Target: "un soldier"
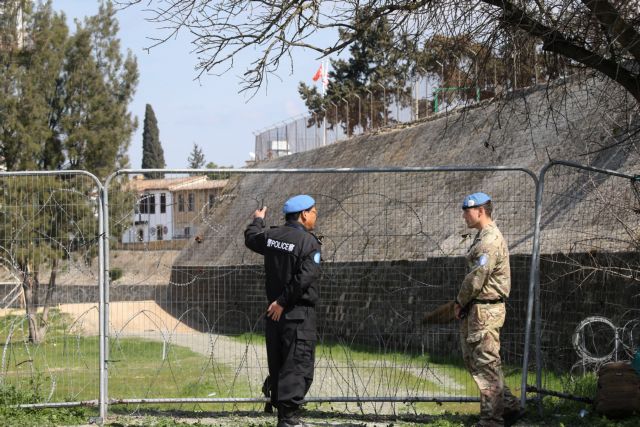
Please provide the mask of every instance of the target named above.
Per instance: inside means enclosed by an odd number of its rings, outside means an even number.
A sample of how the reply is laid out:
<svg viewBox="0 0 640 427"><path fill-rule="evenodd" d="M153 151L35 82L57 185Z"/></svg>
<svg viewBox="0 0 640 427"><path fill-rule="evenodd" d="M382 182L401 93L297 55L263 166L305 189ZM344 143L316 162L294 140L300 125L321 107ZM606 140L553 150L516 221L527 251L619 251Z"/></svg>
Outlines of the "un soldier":
<svg viewBox="0 0 640 427"><path fill-rule="evenodd" d="M500 331L505 319L505 301L509 296L511 284L508 247L501 233L491 218L492 210L491 198L486 193L474 193L465 198L462 205L464 219L467 226L479 230L467 254L468 271L457 296L454 307L456 318L461 320L461 343L464 362L479 388L481 397L481 412L479 426L494 426L511 425L525 414L520 411L519 401L505 385L501 366L500 349Z"/></svg>
<svg viewBox="0 0 640 427"><path fill-rule="evenodd" d="M253 221L245 231L245 243L248 248L264 256L266 279L266 291L269 304L266 313L266 342L270 381L270 393L271 403L278 408L278 427L304 426L298 417L299 408L312 383L314 366L316 335L316 306L319 300L317 281L320 271L320 242L311 232L315 227L317 212L314 199L306 195L299 195L288 200L283 207L286 223L281 226L265 229L266 206L253 213Z"/></svg>

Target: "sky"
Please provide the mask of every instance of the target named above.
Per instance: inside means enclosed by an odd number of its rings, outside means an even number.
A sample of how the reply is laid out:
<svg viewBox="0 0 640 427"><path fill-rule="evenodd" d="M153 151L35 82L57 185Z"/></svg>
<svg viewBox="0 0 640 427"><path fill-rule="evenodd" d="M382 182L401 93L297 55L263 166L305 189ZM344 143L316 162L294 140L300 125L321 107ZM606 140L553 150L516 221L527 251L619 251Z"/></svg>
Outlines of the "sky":
<svg viewBox="0 0 640 427"><path fill-rule="evenodd" d="M148 22L144 19L150 17L142 4L119 11L117 17L120 27L119 36L123 50L130 49L137 58L140 77L135 96L129 108L139 121L138 129L132 137L129 152L131 168L140 168L142 155L142 133L145 105L150 103L156 115L167 168L186 168L188 157L195 143L203 149L207 162L214 162L220 166L242 167L253 151L255 142L253 132L267 128L277 123L306 113L306 108L297 91L298 82L313 83L311 79L321 63L314 52L297 50L294 60L293 75L289 66L281 67L277 77L270 77L267 86L262 88L252 97L248 94L240 93L241 81L239 77L244 71L243 67L234 68L222 76L208 75L196 80L198 73L195 69L197 58L195 54L190 53L193 47L187 33L182 35L148 51L144 50L152 44L150 37L158 37L164 34L154 23ZM71 31L75 30L74 19L97 14L99 4L98 0L52 0L55 11L63 11L67 17Z"/></svg>

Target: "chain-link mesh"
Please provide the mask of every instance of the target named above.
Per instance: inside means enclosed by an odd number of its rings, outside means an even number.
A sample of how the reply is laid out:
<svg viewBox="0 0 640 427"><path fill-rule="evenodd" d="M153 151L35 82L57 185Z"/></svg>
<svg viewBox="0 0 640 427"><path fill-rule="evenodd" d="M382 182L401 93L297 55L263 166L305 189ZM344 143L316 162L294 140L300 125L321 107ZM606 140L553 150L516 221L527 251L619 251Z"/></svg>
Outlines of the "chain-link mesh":
<svg viewBox="0 0 640 427"><path fill-rule="evenodd" d="M162 180L136 179L133 174L122 174L109 186L110 235L109 394L112 399L169 398L261 398L261 385L268 372L262 324L267 305L262 258L244 247L243 234L254 210L265 204L269 226L283 223L281 208L286 198L302 192L314 196L319 211L317 233L322 236L322 276L320 280L319 334L314 381L309 399L477 400L477 388L462 364L456 324L421 325L423 314L454 298L466 271L464 256L473 236L461 218L460 202L465 195L482 189L494 197L496 221L510 244L513 285L503 337L504 365L511 388L519 390L534 213L535 179L521 171L366 171L288 172L274 170L211 172L203 175L165 174ZM378 402L372 410L387 411L392 407Z"/></svg>
<svg viewBox="0 0 640 427"><path fill-rule="evenodd" d="M638 181L629 176L600 170L563 165L552 165L544 175L540 244L540 310L541 316L537 338L539 343L541 384L544 389L579 394L585 390L576 390L576 383L583 375L596 372L604 362L626 359L640 348L640 306L638 298L640 287L640 260L638 256L640 245L640 199L637 191Z"/></svg>
<svg viewBox="0 0 640 427"><path fill-rule="evenodd" d="M1 251L0 316L1 366L0 386L15 387L18 402L25 404L97 400L99 393L99 246L100 184L87 174L64 173L40 175L1 173L0 178L0 247Z"/></svg>

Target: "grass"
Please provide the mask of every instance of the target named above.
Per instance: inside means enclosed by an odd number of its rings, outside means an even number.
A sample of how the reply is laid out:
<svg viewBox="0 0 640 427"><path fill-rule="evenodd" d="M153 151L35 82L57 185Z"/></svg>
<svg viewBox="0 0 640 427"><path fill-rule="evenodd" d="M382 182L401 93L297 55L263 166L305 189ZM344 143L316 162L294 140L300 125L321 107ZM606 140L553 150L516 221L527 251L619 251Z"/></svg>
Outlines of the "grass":
<svg viewBox="0 0 640 427"><path fill-rule="evenodd" d="M374 394L386 394L395 395L401 393L431 395L478 395L477 389L460 358L435 357L428 354L420 355L403 353L398 351L388 352L374 350L361 345L346 345L342 343L327 342L316 345L316 381L323 377L322 366L330 365L330 369L348 367L351 377L344 380L358 385ZM264 336L252 333L245 333L232 338L238 342L264 346L265 342ZM506 378L511 387L520 389L519 370L515 370ZM417 403L419 408L433 407L430 403ZM461 404L460 408L465 408L470 405Z"/></svg>
<svg viewBox="0 0 640 427"><path fill-rule="evenodd" d="M56 312L45 342L39 345L27 344L26 323L18 316L0 317L0 337L5 361L0 384L0 425L60 425L85 423L89 417L97 415L95 408L70 408L29 410L11 408L14 404L48 401L70 401L96 399L98 392L98 338L69 334L70 319ZM184 347L173 345L163 348L162 342L133 338L119 338L110 340L109 393L111 398L198 397L256 396L245 378L229 367ZM316 372L316 382L323 381L323 375L337 367L356 376L348 379L373 395L386 392L383 386L398 393L438 395L448 391L452 395L477 395L477 390L459 359L374 351L358 346L349 346L339 343L326 343L317 346L317 359L334 366L324 372ZM432 403L396 404L396 416L407 421L389 421L396 426L414 425L410 419L424 415L418 424L445 427L466 425L474 421L479 404L454 403L443 405ZM640 425L639 417L621 421L613 421L597 416L589 405L548 397L543 400L543 415L529 417L533 425L569 426L574 425L590 425L601 427ZM226 420L219 425L240 425L273 426L271 418L260 418L257 405L181 405L180 409L197 418L213 411L226 411ZM124 418L120 415L112 425L142 425L175 426L189 424L164 415L162 411L175 410L176 405L161 405L138 407L134 405L112 406L110 414L161 412L148 417ZM566 377L545 373L546 387L578 395L594 396L595 376L586 376L575 382ZM314 417L324 419L340 416L357 418L358 407L355 403L346 410L346 405L324 403L306 405ZM461 386L457 390L448 390L432 378L420 374L425 367L443 373ZM520 388L520 369L506 367L506 382L514 391ZM232 338L239 342L264 346L264 337L255 333ZM242 411L255 414L234 419ZM589 411L585 417L579 416L582 409Z"/></svg>
<svg viewBox="0 0 640 427"><path fill-rule="evenodd" d="M3 361L1 374L2 383L15 386L16 390L33 390L28 403L46 400L51 401L72 401L96 399L99 393L99 338L95 336L83 336L76 333L69 333L71 322L70 317L53 311L45 341L37 345L28 342L28 328L23 316L8 315L0 318L0 342L2 346ZM110 397L120 398L187 397L206 397L214 393L219 397L249 394L248 384L229 367L215 362L208 357L181 346L171 345L164 348L161 342L136 338L119 338L109 340L110 358L108 366Z"/></svg>

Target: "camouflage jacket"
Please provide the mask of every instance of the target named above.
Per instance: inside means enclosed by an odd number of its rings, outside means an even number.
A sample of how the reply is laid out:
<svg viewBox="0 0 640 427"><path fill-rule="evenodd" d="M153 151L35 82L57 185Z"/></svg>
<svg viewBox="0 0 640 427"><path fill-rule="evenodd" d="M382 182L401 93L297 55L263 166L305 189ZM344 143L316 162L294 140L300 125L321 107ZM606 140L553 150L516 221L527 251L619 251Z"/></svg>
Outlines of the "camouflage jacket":
<svg viewBox="0 0 640 427"><path fill-rule="evenodd" d="M466 256L469 270L463 282L457 297L458 303L463 307L467 306L473 299L486 300L495 300L501 298L505 299L509 296L511 284L508 247L500 231L494 223L490 223L478 232Z"/></svg>

